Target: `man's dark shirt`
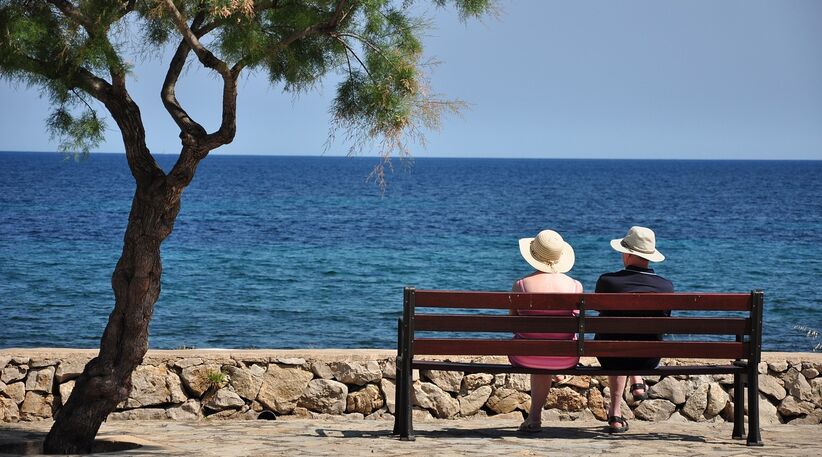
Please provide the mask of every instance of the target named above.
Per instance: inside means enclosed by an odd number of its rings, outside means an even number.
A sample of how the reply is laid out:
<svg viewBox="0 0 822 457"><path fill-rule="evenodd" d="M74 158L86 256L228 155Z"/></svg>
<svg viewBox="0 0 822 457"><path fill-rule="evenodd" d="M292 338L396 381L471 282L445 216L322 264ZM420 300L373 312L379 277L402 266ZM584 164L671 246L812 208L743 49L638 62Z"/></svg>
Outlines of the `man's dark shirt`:
<svg viewBox="0 0 822 457"><path fill-rule="evenodd" d="M624 270L602 275L597 282L596 292L610 293L627 292L643 292L657 293L674 291L674 284L666 279L654 273L652 269L628 265ZM599 316L631 316L666 317L671 315L671 311L600 311ZM656 340L662 341L662 335L649 335L598 335L598 339L641 340L639 341Z"/></svg>
<svg viewBox="0 0 822 457"><path fill-rule="evenodd" d="M633 266L629 266L622 270L617 272L602 274L597 282L595 292L600 293L622 293L626 292L639 293L665 293L674 292L672 282L656 274L650 269ZM659 364L659 359L631 359L599 358L601 365L607 368L651 368ZM648 334L597 334L595 339L606 340L662 341L662 335ZM621 311L601 311L599 316L630 316L653 317L665 317L670 316L670 311Z"/></svg>

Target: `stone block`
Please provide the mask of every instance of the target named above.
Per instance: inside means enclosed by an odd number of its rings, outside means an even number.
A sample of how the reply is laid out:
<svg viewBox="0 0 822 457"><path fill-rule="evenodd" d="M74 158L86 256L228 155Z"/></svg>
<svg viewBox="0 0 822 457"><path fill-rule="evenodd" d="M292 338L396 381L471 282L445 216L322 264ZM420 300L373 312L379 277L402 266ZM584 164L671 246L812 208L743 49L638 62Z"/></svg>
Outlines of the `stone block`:
<svg viewBox="0 0 822 457"><path fill-rule="evenodd" d="M649 398L654 399L665 399L676 405L684 404L687 399L685 394L686 390L685 382L670 377L666 377L649 388L648 393Z"/></svg>
<svg viewBox="0 0 822 457"><path fill-rule="evenodd" d="M430 410L435 417L444 419L454 417L460 410L459 402L449 394L433 383L422 382L420 383L415 383L412 390L412 404L426 409Z"/></svg>
<svg viewBox="0 0 822 457"><path fill-rule="evenodd" d="M184 403L188 398L182 390L180 378L175 373L168 370L165 366L139 365L132 374L132 389L128 399L122 406L128 409L172 403Z"/></svg>
<svg viewBox="0 0 822 457"><path fill-rule="evenodd" d="M26 390L24 382L15 382L6 386L3 392L4 395L13 400L19 405L24 401L25 397Z"/></svg>
<svg viewBox="0 0 822 457"><path fill-rule="evenodd" d="M222 411L228 409L237 409L245 405L244 400L235 392L227 388L221 388L212 393L206 395L202 402L203 407L216 411Z"/></svg>
<svg viewBox="0 0 822 457"><path fill-rule="evenodd" d="M783 379L785 386L785 388L789 394L799 400L806 401L813 401L813 394L811 386L801 372L800 372L794 368L790 368L785 375Z"/></svg>
<svg viewBox="0 0 822 457"><path fill-rule="evenodd" d="M226 368L226 373L229 379L229 384L237 395L248 400L252 400L256 399L262 385L266 370L263 366L255 364L248 368L230 366Z"/></svg>
<svg viewBox="0 0 822 457"><path fill-rule="evenodd" d="M11 399L0 396L0 423L7 422L16 422L20 420L20 413L19 408L17 402Z"/></svg>
<svg viewBox="0 0 822 457"><path fill-rule="evenodd" d="M642 403L634 410L635 417L645 420L657 422L668 420L676 408L675 404L665 399L660 398L658 399L651 399L640 402Z"/></svg>
<svg viewBox="0 0 822 457"><path fill-rule="evenodd" d="M70 396L73 391L76 381L74 380L70 380L59 385L59 390L61 405L65 405L67 402Z"/></svg>
<svg viewBox="0 0 822 457"><path fill-rule="evenodd" d="M379 388L373 384L368 384L363 388L354 392L349 392L346 399L346 413L359 413L365 416L383 407L384 401Z"/></svg>
<svg viewBox="0 0 822 457"><path fill-rule="evenodd" d="M180 377L185 387L194 397L199 398L213 385L209 379L209 375L222 372L222 366L215 363L209 363L203 364L191 365L183 368Z"/></svg>
<svg viewBox="0 0 822 457"><path fill-rule="evenodd" d="M335 379L343 383L362 386L368 383L375 382L382 378L382 371L378 363L374 360L365 362L330 362L329 366L334 374Z"/></svg>
<svg viewBox="0 0 822 457"><path fill-rule="evenodd" d="M49 394L45 394L40 392L31 391L26 393L26 397L20 407L20 419L27 421L52 418L54 399L53 395Z"/></svg>
<svg viewBox="0 0 822 457"><path fill-rule="evenodd" d="M75 378L79 377L82 373L86 365L90 360L90 358L82 356L75 356L71 355L61 360L57 366L55 372L55 378L58 383L62 383Z"/></svg>
<svg viewBox="0 0 822 457"><path fill-rule="evenodd" d="M462 382L464 375L462 372L452 371L428 370L423 370L421 374L422 376L445 391L450 392L459 392L461 387Z"/></svg>
<svg viewBox="0 0 822 457"><path fill-rule="evenodd" d="M10 384L17 381L21 381L25 379L28 372L28 365L11 365L7 365L0 373L0 381L6 384Z"/></svg>
<svg viewBox="0 0 822 457"><path fill-rule="evenodd" d="M345 412L348 389L346 385L333 380L321 379L312 379L308 384L298 401L297 406L305 408L315 412L339 415Z"/></svg>
<svg viewBox="0 0 822 457"><path fill-rule="evenodd" d="M395 414L396 386L394 382L384 377L380 381L380 389L382 393L387 410L392 414Z"/></svg>
<svg viewBox="0 0 822 457"><path fill-rule="evenodd" d="M492 393L486 403L487 407L498 414L506 414L514 411L518 409L526 411L530 408L530 396L522 392L513 389L501 388L497 388Z"/></svg>
<svg viewBox="0 0 822 457"><path fill-rule="evenodd" d="M487 401L489 399L493 389L488 385L483 385L466 394L459 396L458 399L460 415L464 417L473 415L477 413Z"/></svg>
<svg viewBox="0 0 822 457"><path fill-rule="evenodd" d="M706 419L711 419L720 414L725 408L729 401L729 397L719 383L710 383L708 392L706 408L703 414Z"/></svg>
<svg viewBox="0 0 822 457"><path fill-rule="evenodd" d="M45 393L51 393L52 391L55 370L55 366L47 366L42 368L30 369L26 378L25 387L27 391L35 391Z"/></svg>
<svg viewBox="0 0 822 457"><path fill-rule="evenodd" d="M784 399L787 393L783 386L783 382L775 377L768 375L759 376L759 388L760 392L773 399L778 401Z"/></svg>
<svg viewBox="0 0 822 457"><path fill-rule="evenodd" d="M473 373L467 375L463 377L462 391L467 393L468 392L473 391L482 386L486 385L490 385L494 380L494 376L490 374L484 373Z"/></svg>
<svg viewBox="0 0 822 457"><path fill-rule="evenodd" d="M558 409L562 411L580 411L586 408L587 404L587 397L568 387L562 387L560 388L553 388L549 391L546 402L545 408L550 409Z"/></svg>
<svg viewBox="0 0 822 457"><path fill-rule="evenodd" d="M298 367L283 368L276 364L270 364L265 375L257 399L262 405L278 414L289 414L297 404L300 399L305 396L304 391L313 377L313 373ZM337 414L341 414L345 407L345 396L343 396L341 409ZM330 393L330 391L319 389L319 393Z"/></svg>
<svg viewBox="0 0 822 457"><path fill-rule="evenodd" d="M694 421L699 421L704 420L704 413L707 407L709 384L700 384L693 393L689 397L681 411L683 415Z"/></svg>

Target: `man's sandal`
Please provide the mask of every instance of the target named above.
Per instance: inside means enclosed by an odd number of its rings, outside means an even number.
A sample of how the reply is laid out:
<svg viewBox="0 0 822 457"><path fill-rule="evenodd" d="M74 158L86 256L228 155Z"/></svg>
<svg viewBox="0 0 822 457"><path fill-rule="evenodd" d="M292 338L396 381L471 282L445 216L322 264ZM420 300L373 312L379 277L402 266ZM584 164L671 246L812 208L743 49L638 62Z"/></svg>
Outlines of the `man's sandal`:
<svg viewBox="0 0 822 457"><path fill-rule="evenodd" d="M643 382L641 383L633 384L629 387L634 401L646 400L648 397L648 386ZM635 394L634 391L642 389L642 394Z"/></svg>
<svg viewBox="0 0 822 457"><path fill-rule="evenodd" d="M518 431L524 433L538 433L542 431L540 423L536 423L528 421L527 419L519 425Z"/></svg>
<svg viewBox="0 0 822 457"><path fill-rule="evenodd" d="M628 422L621 416L608 416L608 432L613 434L614 433L623 433L628 431L629 427ZM611 424L622 424L619 426L615 426Z"/></svg>

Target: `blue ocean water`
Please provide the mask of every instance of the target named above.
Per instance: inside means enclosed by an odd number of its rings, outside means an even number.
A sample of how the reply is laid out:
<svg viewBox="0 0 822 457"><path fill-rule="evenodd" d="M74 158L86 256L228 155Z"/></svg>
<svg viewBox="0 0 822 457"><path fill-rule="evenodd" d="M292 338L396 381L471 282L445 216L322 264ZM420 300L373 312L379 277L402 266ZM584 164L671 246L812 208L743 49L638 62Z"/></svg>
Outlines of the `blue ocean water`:
<svg viewBox="0 0 822 457"><path fill-rule="evenodd" d="M656 230L659 249L668 257L656 270L673 281L678 291L748 291L760 287L766 294L764 349L809 352L821 342L807 331L822 329L822 303L817 282L822 278L822 162L752 161L554 160L496 159L417 159L408 170L399 165L389 176L385 193L365 179L375 162L373 158L213 156L204 161L185 195L175 230L163 246L164 271L161 294L151 326L151 348L199 347L252 348L394 347L404 285L441 289L508 290L515 279L529 273L529 267L519 256L516 240L549 227L557 230L576 248L576 264L571 274L592 291L599 274L621 268L619 255L610 250L609 239L623 236L630 225L646 225ZM134 185L123 155L97 154L77 163L55 153L5 153L0 159L0 347L96 347L113 303L109 277L119 255ZM158 156L162 165L169 169L176 157Z"/></svg>

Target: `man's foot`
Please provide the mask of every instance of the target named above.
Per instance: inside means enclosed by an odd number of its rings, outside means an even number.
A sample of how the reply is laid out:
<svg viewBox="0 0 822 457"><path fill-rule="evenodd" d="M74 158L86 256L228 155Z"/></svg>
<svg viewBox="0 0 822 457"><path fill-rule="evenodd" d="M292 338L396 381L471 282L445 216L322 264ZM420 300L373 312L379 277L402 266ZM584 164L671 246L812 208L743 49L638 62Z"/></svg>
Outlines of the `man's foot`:
<svg viewBox="0 0 822 457"><path fill-rule="evenodd" d="M640 383L630 385L630 390L633 397L634 401L638 401L647 399L648 397L647 391L648 387L644 382Z"/></svg>
<svg viewBox="0 0 822 457"><path fill-rule="evenodd" d="M622 433L626 432L629 428L628 423L622 416L608 416L608 432L613 434L614 433Z"/></svg>

